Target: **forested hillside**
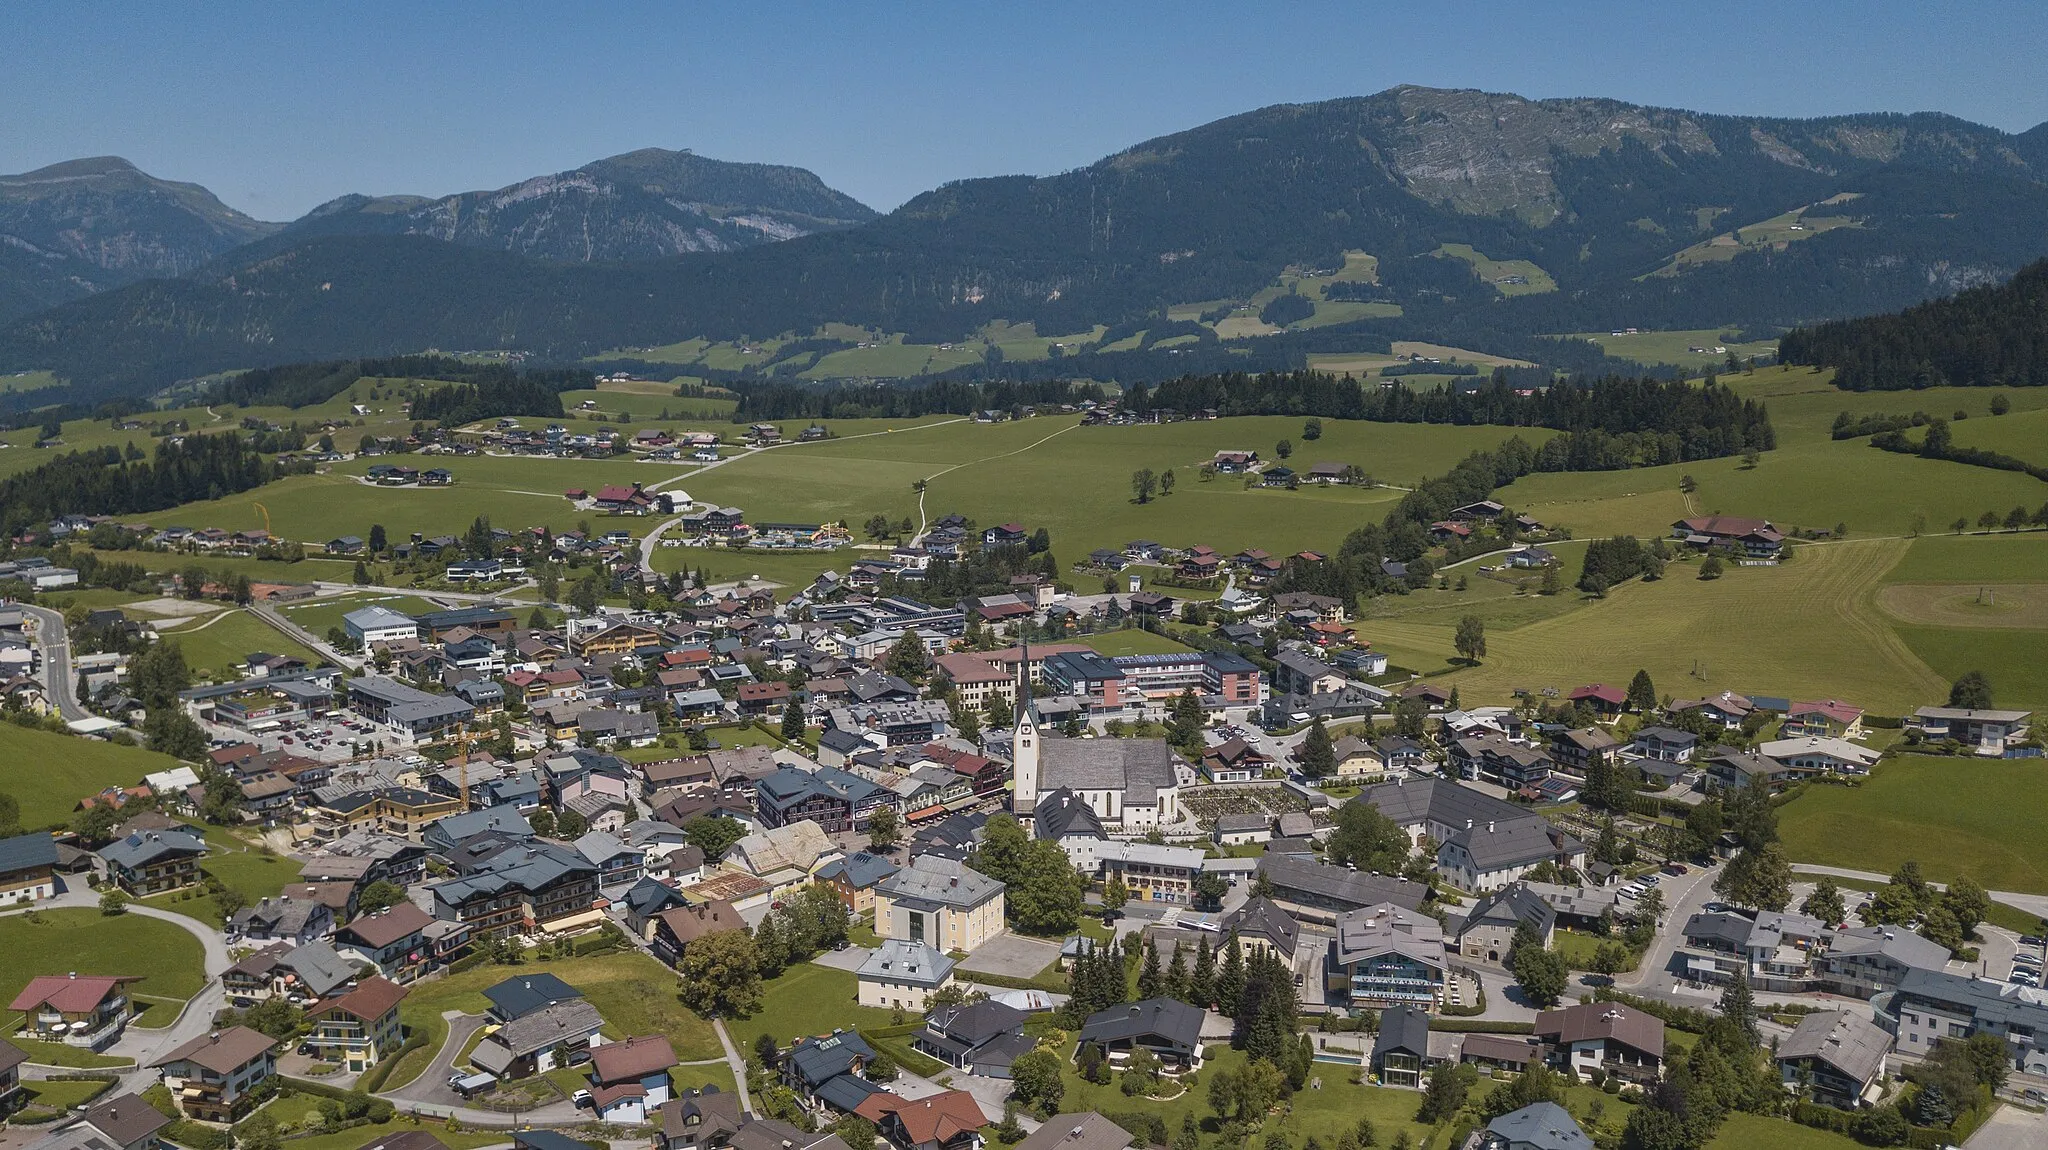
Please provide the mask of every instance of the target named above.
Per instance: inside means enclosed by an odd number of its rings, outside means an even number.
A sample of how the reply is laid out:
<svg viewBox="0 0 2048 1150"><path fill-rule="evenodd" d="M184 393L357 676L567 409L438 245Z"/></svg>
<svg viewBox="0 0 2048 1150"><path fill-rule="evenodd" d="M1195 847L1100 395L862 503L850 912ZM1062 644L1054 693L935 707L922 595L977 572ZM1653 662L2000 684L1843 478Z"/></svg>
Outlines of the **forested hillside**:
<svg viewBox="0 0 2048 1150"><path fill-rule="evenodd" d="M1421 339L1499 352L1543 334L1621 328L1779 327L1907 305L1940 293L1998 281L2048 251L2048 196L2039 141L1939 115L1869 115L1797 120L1712 116L1591 99L1537 101L1479 92L1400 88L1367 97L1271 107L1160 138L1061 175L967 180L938 188L865 225L750 248L617 263L561 263L606 249L556 243L576 233L578 181L547 177L552 208L531 217L509 200L476 236L312 234L415 218L419 203L355 204L221 259L196 274L79 301L0 328L0 369L53 369L94 395L130 391L221 368L444 348L506 348L562 359L689 338L760 339L845 322L927 343L962 339L991 321L1031 322L1047 333L1164 320L1168 307L1247 299L1290 271L1304 276L1344 266L1346 251L1372 254L1377 275L1330 298L1384 302L1402 314L1299 333L1304 344L1349 339ZM1212 341L1146 353L1148 379L1185 371L1294 367L1272 357L1234 365ZM978 374L1024 378L1061 369L991 363ZM1527 267L1516 282L1446 252L1483 253L1486 267Z"/></svg>
<svg viewBox="0 0 2048 1150"><path fill-rule="evenodd" d="M2048 260L2028 266L2004 284L1978 288L1892 314L1822 324L1789 332L1781 341L1780 356L1786 362L1834 367L1836 386L1855 391L1919 389L1934 386L2048 386Z"/></svg>

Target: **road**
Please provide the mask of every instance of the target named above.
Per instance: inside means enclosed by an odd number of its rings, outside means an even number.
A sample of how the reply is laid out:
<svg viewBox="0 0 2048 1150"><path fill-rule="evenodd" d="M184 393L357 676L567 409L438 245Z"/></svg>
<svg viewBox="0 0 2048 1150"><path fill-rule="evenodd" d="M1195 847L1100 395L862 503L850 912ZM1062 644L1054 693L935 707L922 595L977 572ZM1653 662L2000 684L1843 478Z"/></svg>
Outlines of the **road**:
<svg viewBox="0 0 2048 1150"><path fill-rule="evenodd" d="M711 1021L725 1054L727 1062L733 1074L743 1113L753 1111L747 1083L747 1067L744 1059L733 1043L721 1019L714 1017Z"/></svg>
<svg viewBox="0 0 2048 1150"><path fill-rule="evenodd" d="M68 630L62 613L47 608L21 604L23 612L36 621L35 638L42 657L42 675L46 692L64 720L70 722L94 717L76 698L75 677L71 669Z"/></svg>
<svg viewBox="0 0 2048 1150"><path fill-rule="evenodd" d="M2031 1150L2048 1144L2048 1115L2002 1105L1965 1143L1965 1150Z"/></svg>
<svg viewBox="0 0 2048 1150"><path fill-rule="evenodd" d="M1675 997L1678 980L1669 969L1674 951L1682 940L1680 928L1693 915L1700 912L1706 903L1713 900L1712 882L1719 870L1719 864L1712 867L1694 867L1688 875L1678 878L1667 878L1660 884L1665 900L1664 924L1643 956L1636 971L1615 977L1615 988L1654 997ZM1600 976L1580 975L1577 981L1589 989Z"/></svg>
<svg viewBox="0 0 2048 1150"><path fill-rule="evenodd" d="M170 1026L156 1030L130 1025L106 1054L134 1059L135 1067L121 1072L120 1089L139 1093L158 1081L161 1074L150 1065L182 1044L209 1032L216 1014L227 1005L219 978L232 962L221 932L185 915L130 902L126 913L167 922L184 929L202 944L207 981L187 1003ZM5 915L57 908L97 908L99 895L80 884L30 908L0 912Z"/></svg>
<svg viewBox="0 0 2048 1150"><path fill-rule="evenodd" d="M2014 907L2048 922L2048 895L1992 890L1987 892L1993 900ZM1876 872L1811 864L1793 863L1792 870L1799 873L1847 878L1886 884L1890 879L1889 875ZM1936 889L1945 889L1942 883L1928 883Z"/></svg>
<svg viewBox="0 0 2048 1150"><path fill-rule="evenodd" d="M362 659L340 652L326 640L284 617L276 608L266 603L252 603L248 609L265 623L326 659L347 670L359 670L363 665Z"/></svg>
<svg viewBox="0 0 2048 1150"><path fill-rule="evenodd" d="M468 1014L458 1011L443 1011L442 1016L447 1022L446 1039L427 1069L411 1082L381 1094L395 1103L427 1103L453 1108L462 1108L463 1099L449 1088L448 1083L455 1060L473 1035L491 1021L486 1016Z"/></svg>

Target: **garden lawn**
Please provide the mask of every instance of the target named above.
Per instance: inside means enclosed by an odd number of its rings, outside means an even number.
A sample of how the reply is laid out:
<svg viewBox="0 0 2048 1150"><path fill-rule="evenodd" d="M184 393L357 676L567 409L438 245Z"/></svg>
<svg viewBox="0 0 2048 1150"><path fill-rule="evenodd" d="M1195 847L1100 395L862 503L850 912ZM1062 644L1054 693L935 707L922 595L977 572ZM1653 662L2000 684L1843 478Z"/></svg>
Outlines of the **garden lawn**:
<svg viewBox="0 0 2048 1150"><path fill-rule="evenodd" d="M451 1131L444 1122L407 1116L397 1116L389 1123L363 1125L331 1133L291 1139L288 1144L292 1150L355 1150L372 1142L398 1132L417 1130L427 1132L452 1150L474 1150L479 1147L506 1143L507 1137L504 1129L486 1130L465 1128L459 1132Z"/></svg>
<svg viewBox="0 0 2048 1150"><path fill-rule="evenodd" d="M159 630L166 640L175 642L194 671L213 672L222 681L232 681L246 673L246 656L259 651L303 659L308 666L319 666L321 657L245 609L232 609L184 623L174 628L163 626L171 620L160 621Z"/></svg>
<svg viewBox="0 0 2048 1150"><path fill-rule="evenodd" d="M1797 1124L1788 1120L1734 1112L1727 1117L1706 1150L1858 1150L1863 1144L1843 1135Z"/></svg>
<svg viewBox="0 0 2048 1150"><path fill-rule="evenodd" d="M20 806L20 818L23 828L67 826L80 799L110 786L137 786L146 774L177 767L177 762L168 756L146 750L0 723L0 791L14 795Z"/></svg>
<svg viewBox="0 0 2048 1150"><path fill-rule="evenodd" d="M89 1069L132 1067L135 1060L126 1057L102 1055L77 1047L10 1036L7 1040L28 1054L30 1061L45 1065Z"/></svg>
<svg viewBox="0 0 2048 1150"><path fill-rule="evenodd" d="M1619 943L1620 939L1605 939L1576 931L1558 930L1553 935L1553 949L1562 954L1572 970L1592 971L1595 953L1602 944L1612 940ZM1623 947L1629 957L1623 971L1633 970L1639 961L1640 954Z"/></svg>
<svg viewBox="0 0 2048 1150"><path fill-rule="evenodd" d="M553 973L582 992L605 1019L604 1034L614 1039L654 1033L667 1034L680 1061L719 1058L723 1051L710 1025L682 1006L677 998L676 975L652 958L635 951L579 958L526 963L509 967L488 965L413 986L401 1009L401 1020L408 1030L426 1035L426 1047L409 1053L385 1082L386 1091L406 1085L426 1068L447 1038L447 1024L440 1014L447 1009L480 1014L490 1005L481 991L507 979L534 973Z"/></svg>
<svg viewBox="0 0 2048 1150"><path fill-rule="evenodd" d="M1813 786L1781 809L1780 826L1787 853L1795 861L1889 873L1907 859L1917 860L1929 878L1941 882L1966 875L1990 889L2048 893L2048 839L2040 835L2038 813L2048 802L2048 775L2037 761L1907 755L1885 760L1860 787Z"/></svg>
<svg viewBox="0 0 2048 1150"><path fill-rule="evenodd" d="M23 1083L33 1105L50 1109L63 1110L86 1103L111 1088L115 1084L102 1080L82 1080L38 1080Z"/></svg>
<svg viewBox="0 0 2048 1150"><path fill-rule="evenodd" d="M11 1001L34 976L68 974L135 975L143 979L128 988L144 1011L138 1025L168 1026L181 1007L206 983L203 949L195 938L179 925L137 915L103 916L96 909L62 908L35 911L33 922L27 914L0 917L0 987L0 1002Z"/></svg>
<svg viewBox="0 0 2048 1150"><path fill-rule="evenodd" d="M241 895L247 904L253 904L264 898L276 896L297 877L299 864L266 851L253 850L222 832L213 836L208 855L201 861L201 869ZM215 898L209 895L180 898L181 891L148 897L143 901L148 905L192 917L217 928L225 926L225 918Z"/></svg>
<svg viewBox="0 0 2048 1150"><path fill-rule="evenodd" d="M783 974L763 985L763 1007L749 1019L726 1021L727 1031L742 1054L751 1052L759 1034L772 1034L780 1046L787 1047L793 1038L830 1033L833 1029L852 1027L879 1028L893 1025L892 1012L856 1004L856 979L854 973L805 962L790 966Z"/></svg>

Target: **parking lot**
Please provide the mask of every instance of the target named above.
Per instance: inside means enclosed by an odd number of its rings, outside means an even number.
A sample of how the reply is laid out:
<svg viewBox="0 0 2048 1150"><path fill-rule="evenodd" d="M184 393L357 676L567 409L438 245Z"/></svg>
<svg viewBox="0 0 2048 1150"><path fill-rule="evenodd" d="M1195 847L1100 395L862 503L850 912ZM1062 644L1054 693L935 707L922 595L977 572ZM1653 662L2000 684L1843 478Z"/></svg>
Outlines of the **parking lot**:
<svg viewBox="0 0 2048 1150"><path fill-rule="evenodd" d="M391 731L352 715L338 714L321 719L285 722L272 729L253 733L222 724L208 723L201 725L215 747L255 743L265 752L279 750L324 762L344 762L369 752L380 742L387 749L401 746L402 740Z"/></svg>

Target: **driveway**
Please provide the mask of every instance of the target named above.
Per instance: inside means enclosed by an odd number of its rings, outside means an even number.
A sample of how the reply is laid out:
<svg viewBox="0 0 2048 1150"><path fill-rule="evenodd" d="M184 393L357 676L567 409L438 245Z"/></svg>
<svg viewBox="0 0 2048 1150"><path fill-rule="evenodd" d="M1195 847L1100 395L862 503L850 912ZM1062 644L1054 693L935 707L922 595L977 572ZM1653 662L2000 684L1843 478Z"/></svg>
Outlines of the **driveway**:
<svg viewBox="0 0 2048 1150"><path fill-rule="evenodd" d="M1036 976L1059 957L1060 944L1025 937L1012 933L1005 933L986 943L958 964L959 970L1020 978L1030 978Z"/></svg>
<svg viewBox="0 0 2048 1150"><path fill-rule="evenodd" d="M465 1106L465 1100L448 1086L456 1059L472 1035L489 1023L487 1016L450 1011L442 1013L448 1024L447 1039L424 1073L407 1085L385 1093L385 1097L398 1101L426 1103L455 1107Z"/></svg>
<svg viewBox="0 0 2048 1150"><path fill-rule="evenodd" d="M1965 1150L2030 1150L2048 1144L2048 1116L2010 1106L2002 1106L1965 1142Z"/></svg>

